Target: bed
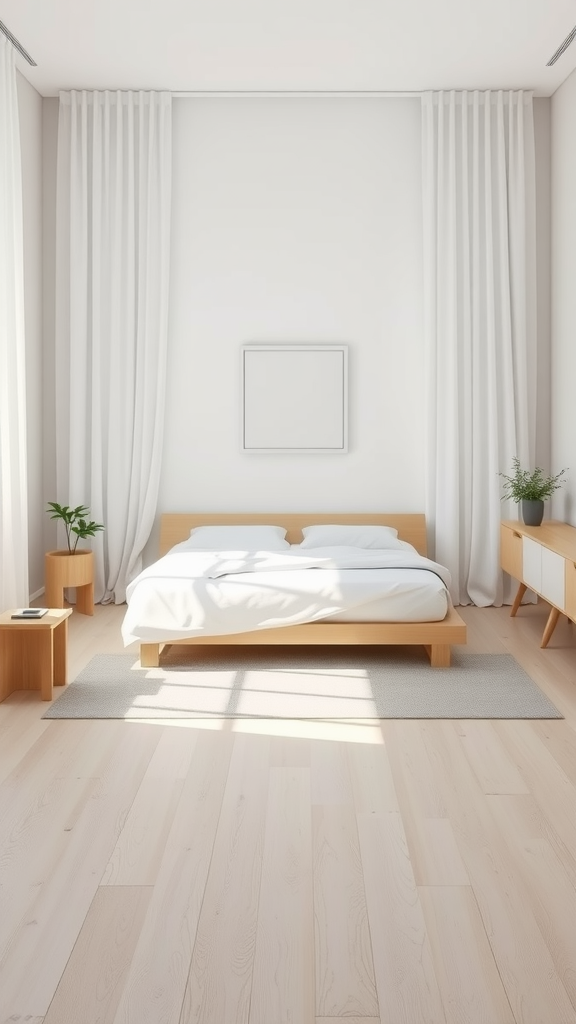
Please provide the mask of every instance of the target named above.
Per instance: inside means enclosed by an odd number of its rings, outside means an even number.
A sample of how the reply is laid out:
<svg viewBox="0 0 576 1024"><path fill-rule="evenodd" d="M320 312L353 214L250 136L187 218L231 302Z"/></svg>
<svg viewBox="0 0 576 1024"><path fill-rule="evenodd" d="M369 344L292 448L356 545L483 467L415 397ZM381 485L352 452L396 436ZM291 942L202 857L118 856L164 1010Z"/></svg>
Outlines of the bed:
<svg viewBox="0 0 576 1024"><path fill-rule="evenodd" d="M288 644L337 645L423 645L428 653L432 667L449 667L451 644L466 644L466 625L451 604L445 584L435 586L444 592L443 618L429 621L342 621L342 614L318 621L306 621L293 624L206 635L180 635L155 627L153 620L145 627L139 627L137 613L138 593L151 586L150 576L154 576L154 565L134 581L128 591L128 609L123 630L125 644L136 639L140 642L140 662L143 667L159 666L162 648L174 645L284 645ZM426 557L427 547L425 516L421 514L329 513L317 514L286 514L171 513L162 515L160 527L160 557L172 557L172 549L186 541L193 529L209 526L269 526L284 527L288 545L301 545L303 529L328 524L360 527L374 525L389 527L398 532L398 539L412 546L420 556ZM231 564L223 562L222 580L242 581L250 577L226 575ZM210 578L209 583L212 592L217 593L218 579ZM360 567L371 554L362 555L355 574L359 577ZM243 572L245 565L239 565L234 571ZM160 606L166 604L164 597L159 595ZM290 553L297 554L300 550L292 548ZM277 558L282 564L283 553ZM272 562L271 570L279 566Z"/></svg>

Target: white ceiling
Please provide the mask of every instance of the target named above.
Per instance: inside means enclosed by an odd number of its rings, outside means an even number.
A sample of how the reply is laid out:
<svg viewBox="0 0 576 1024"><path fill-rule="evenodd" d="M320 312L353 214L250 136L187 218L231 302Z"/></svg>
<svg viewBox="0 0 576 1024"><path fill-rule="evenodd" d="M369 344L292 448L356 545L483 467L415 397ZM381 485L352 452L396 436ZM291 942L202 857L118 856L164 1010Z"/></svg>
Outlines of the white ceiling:
<svg viewBox="0 0 576 1024"><path fill-rule="evenodd" d="M35 69L18 57L18 67L43 96L56 95L59 89L164 89L175 91L412 91L446 88L533 88L537 95L551 95L576 67L576 40L551 69L545 64L576 24L576 0L0 0L0 18L39 64Z"/></svg>

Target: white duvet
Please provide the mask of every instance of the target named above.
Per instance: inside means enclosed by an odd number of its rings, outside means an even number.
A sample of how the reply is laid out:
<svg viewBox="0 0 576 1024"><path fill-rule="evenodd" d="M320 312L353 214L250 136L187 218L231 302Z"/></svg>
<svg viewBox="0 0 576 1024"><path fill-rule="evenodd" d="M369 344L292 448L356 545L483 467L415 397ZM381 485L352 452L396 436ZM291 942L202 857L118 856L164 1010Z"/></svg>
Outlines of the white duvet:
<svg viewBox="0 0 576 1024"><path fill-rule="evenodd" d="M384 621L441 620L447 612L450 575L446 568L420 555L408 544L400 550L380 550L339 547L298 550L298 546L278 552L229 552L189 551L183 542L141 573L129 586L127 592L128 608L121 628L125 646L134 641L173 641L179 638L232 634L322 620L337 616L342 621L348 613L353 620L362 619L362 607L380 607L378 618ZM433 598L428 613L423 615L420 596L424 590Z"/></svg>

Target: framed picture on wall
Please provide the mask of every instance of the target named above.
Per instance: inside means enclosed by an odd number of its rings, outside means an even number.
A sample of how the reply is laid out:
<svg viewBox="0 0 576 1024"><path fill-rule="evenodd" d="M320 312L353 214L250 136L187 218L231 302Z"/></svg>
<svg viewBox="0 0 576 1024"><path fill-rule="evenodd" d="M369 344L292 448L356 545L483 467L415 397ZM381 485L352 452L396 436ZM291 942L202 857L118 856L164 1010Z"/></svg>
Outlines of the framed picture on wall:
<svg viewBox="0 0 576 1024"><path fill-rule="evenodd" d="M294 344L247 344L242 347L242 449L247 452L262 453L347 453L348 447L348 347L344 345Z"/></svg>

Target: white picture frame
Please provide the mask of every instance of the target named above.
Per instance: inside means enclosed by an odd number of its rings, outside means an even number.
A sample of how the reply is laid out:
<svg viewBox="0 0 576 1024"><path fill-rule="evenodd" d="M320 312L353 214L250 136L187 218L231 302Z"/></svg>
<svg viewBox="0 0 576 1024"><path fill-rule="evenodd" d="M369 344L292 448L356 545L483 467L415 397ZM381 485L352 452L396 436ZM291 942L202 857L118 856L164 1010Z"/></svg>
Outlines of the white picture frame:
<svg viewBox="0 0 576 1024"><path fill-rule="evenodd" d="M252 453L345 454L348 450L348 345L339 344L247 344L242 346L241 427L243 451Z"/></svg>

